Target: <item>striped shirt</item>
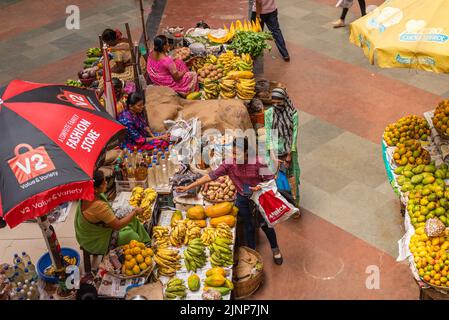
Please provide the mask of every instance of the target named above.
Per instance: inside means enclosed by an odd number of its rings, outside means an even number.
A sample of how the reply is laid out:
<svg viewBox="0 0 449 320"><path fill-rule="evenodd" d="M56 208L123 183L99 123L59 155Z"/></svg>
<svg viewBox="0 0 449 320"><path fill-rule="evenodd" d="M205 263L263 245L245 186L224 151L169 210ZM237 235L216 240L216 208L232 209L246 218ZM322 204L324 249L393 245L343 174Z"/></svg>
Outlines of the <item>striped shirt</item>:
<svg viewBox="0 0 449 320"><path fill-rule="evenodd" d="M273 12L277 9L276 5L275 0L260 0L261 4L262 4L261 9L261 14L267 14ZM254 0L252 11L255 12L256 12L256 2L259 0Z"/></svg>

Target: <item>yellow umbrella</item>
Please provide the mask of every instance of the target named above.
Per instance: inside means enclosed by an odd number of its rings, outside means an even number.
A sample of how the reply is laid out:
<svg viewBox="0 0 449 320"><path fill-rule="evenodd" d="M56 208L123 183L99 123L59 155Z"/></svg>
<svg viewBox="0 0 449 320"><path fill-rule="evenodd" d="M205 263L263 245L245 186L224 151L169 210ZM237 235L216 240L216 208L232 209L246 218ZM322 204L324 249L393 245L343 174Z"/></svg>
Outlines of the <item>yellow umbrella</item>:
<svg viewBox="0 0 449 320"><path fill-rule="evenodd" d="M379 66L385 68L413 68L436 72L449 73L449 0L387 0L386 2L367 15L357 20L350 25L350 41L363 49L371 64L375 62Z"/></svg>

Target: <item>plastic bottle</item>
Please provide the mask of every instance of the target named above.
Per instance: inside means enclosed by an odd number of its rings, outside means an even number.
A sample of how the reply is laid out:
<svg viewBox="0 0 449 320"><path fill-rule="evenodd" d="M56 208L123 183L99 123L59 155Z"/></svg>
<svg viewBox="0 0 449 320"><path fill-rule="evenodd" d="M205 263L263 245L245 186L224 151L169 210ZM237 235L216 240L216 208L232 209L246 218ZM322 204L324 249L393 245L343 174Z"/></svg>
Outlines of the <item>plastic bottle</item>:
<svg viewBox="0 0 449 320"><path fill-rule="evenodd" d="M28 280L28 281L32 280L33 276L32 272L29 271L28 268L25 268L23 277L25 281Z"/></svg>
<svg viewBox="0 0 449 320"><path fill-rule="evenodd" d="M18 254L14 254L13 264L17 266L22 270L26 267L25 266L22 260L19 256Z"/></svg>
<svg viewBox="0 0 449 320"><path fill-rule="evenodd" d="M12 266L6 265L5 267L4 265L3 271L6 276L10 280L12 280L14 276L15 272Z"/></svg>
<svg viewBox="0 0 449 320"><path fill-rule="evenodd" d="M130 164L129 164L127 172L127 176L129 183L130 188L133 189L135 186L135 180L136 182L135 176L135 172L133 166Z"/></svg>
<svg viewBox="0 0 449 320"><path fill-rule="evenodd" d="M161 186L161 168L159 164L156 160L153 160L153 165L155 173L155 186L158 188L162 187Z"/></svg>
<svg viewBox="0 0 449 320"><path fill-rule="evenodd" d="M29 271L31 271L35 273L36 271L35 265L30 261L29 261L26 267L27 267Z"/></svg>
<svg viewBox="0 0 449 320"><path fill-rule="evenodd" d="M162 186L163 188L167 188L169 185L169 179L167 167L165 163L162 163L161 166L161 178Z"/></svg>
<svg viewBox="0 0 449 320"><path fill-rule="evenodd" d="M13 280L16 284L19 283L23 282L24 280L23 275L23 271L19 268L16 266L14 267L14 271L15 271Z"/></svg>
<svg viewBox="0 0 449 320"><path fill-rule="evenodd" d="M138 152L136 156L135 167L141 166L140 165L141 161L142 163L143 158L142 151L140 150L138 150Z"/></svg>
<svg viewBox="0 0 449 320"><path fill-rule="evenodd" d="M123 176L121 169L120 171L119 165L117 165L114 167L114 171L116 180L121 181L125 180L123 178Z"/></svg>
<svg viewBox="0 0 449 320"><path fill-rule="evenodd" d="M148 164L147 175L147 179L148 187L154 187L155 183L154 182L154 172L152 164Z"/></svg>
<svg viewBox="0 0 449 320"><path fill-rule="evenodd" d="M22 258L21 256L22 262L24 263L25 267L31 259L29 255L24 251L22 253Z"/></svg>

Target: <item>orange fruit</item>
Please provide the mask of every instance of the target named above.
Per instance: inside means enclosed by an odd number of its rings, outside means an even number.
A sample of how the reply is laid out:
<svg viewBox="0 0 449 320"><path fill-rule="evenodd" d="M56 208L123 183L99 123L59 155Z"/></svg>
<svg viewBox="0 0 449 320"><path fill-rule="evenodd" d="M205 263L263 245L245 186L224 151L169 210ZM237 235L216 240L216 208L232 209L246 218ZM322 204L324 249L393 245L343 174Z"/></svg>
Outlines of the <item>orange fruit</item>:
<svg viewBox="0 0 449 320"><path fill-rule="evenodd" d="M147 269L148 267L145 263L141 263L140 265L139 263L139 267L142 271Z"/></svg>
<svg viewBox="0 0 449 320"><path fill-rule="evenodd" d="M125 260L127 261L131 261L129 260L133 259L133 256L129 254L127 254L126 256L125 254Z"/></svg>
<svg viewBox="0 0 449 320"><path fill-rule="evenodd" d="M144 261L146 265L147 264L149 267L152 263L152 261L151 257L146 257Z"/></svg>
<svg viewBox="0 0 449 320"><path fill-rule="evenodd" d="M144 262L144 257L140 254L138 254L135 258L138 263L140 263Z"/></svg>
<svg viewBox="0 0 449 320"><path fill-rule="evenodd" d="M141 253L141 249L138 247L134 247L132 250L133 255L139 255Z"/></svg>
<svg viewBox="0 0 449 320"><path fill-rule="evenodd" d="M136 275L140 273L141 271L139 266L137 265L135 265L132 270L132 272Z"/></svg>

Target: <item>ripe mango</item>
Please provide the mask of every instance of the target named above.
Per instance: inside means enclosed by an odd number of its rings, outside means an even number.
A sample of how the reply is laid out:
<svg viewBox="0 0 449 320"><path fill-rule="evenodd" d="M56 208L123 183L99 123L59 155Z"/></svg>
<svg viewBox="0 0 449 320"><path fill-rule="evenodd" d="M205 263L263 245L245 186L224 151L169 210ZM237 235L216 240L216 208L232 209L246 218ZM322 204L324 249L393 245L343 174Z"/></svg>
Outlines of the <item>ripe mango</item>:
<svg viewBox="0 0 449 320"><path fill-rule="evenodd" d="M425 185L430 184L435 182L435 178L430 176L428 177L427 177L423 179L422 178L420 182L417 183L423 182L422 183ZM413 182L413 177L412 179L412 184ZM444 184L444 181L443 182Z"/></svg>
<svg viewBox="0 0 449 320"><path fill-rule="evenodd" d="M419 184L423 181L424 177L420 174L417 175L412 177L411 179L411 183L417 185L415 184Z"/></svg>
<svg viewBox="0 0 449 320"><path fill-rule="evenodd" d="M443 179L445 178L445 174L443 170L439 169L437 171L436 169L434 176L437 178Z"/></svg>
<svg viewBox="0 0 449 320"><path fill-rule="evenodd" d="M418 165L418 166L412 169L411 171L416 174L419 174L423 172L425 167L425 165Z"/></svg>
<svg viewBox="0 0 449 320"><path fill-rule="evenodd" d="M426 165L424 169L424 172L429 172L433 173L437 170L436 169L435 165L431 164L430 165Z"/></svg>
<svg viewBox="0 0 449 320"><path fill-rule="evenodd" d="M171 219L171 226L174 227L176 223L176 221L182 220L183 218L181 211L177 210L174 212L173 213Z"/></svg>
<svg viewBox="0 0 449 320"><path fill-rule="evenodd" d="M403 171L403 175L408 178L412 178L414 175L415 174L411 171Z"/></svg>
<svg viewBox="0 0 449 320"><path fill-rule="evenodd" d="M394 170L395 175L396 174L397 175L401 175L403 173L404 167L405 166L400 166L398 167Z"/></svg>
<svg viewBox="0 0 449 320"><path fill-rule="evenodd" d="M189 275L188 282L188 286L191 291L195 291L199 290L200 286L200 279L198 275L194 274L190 276Z"/></svg>

